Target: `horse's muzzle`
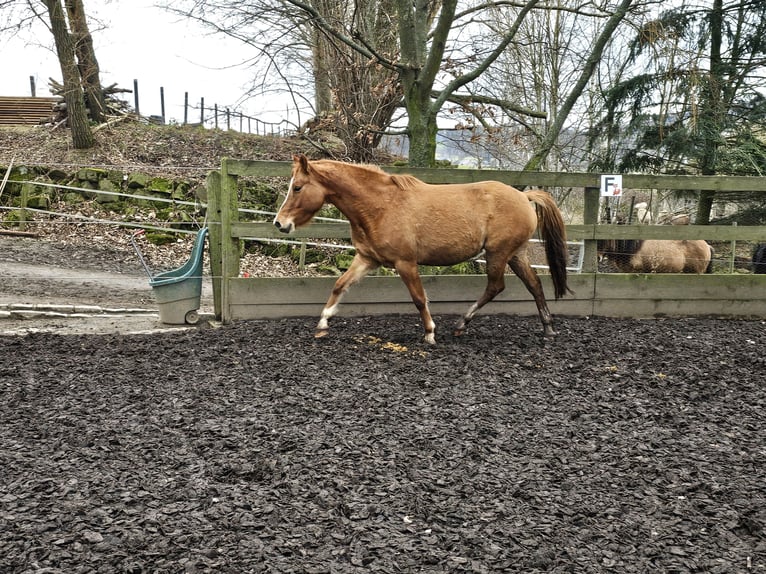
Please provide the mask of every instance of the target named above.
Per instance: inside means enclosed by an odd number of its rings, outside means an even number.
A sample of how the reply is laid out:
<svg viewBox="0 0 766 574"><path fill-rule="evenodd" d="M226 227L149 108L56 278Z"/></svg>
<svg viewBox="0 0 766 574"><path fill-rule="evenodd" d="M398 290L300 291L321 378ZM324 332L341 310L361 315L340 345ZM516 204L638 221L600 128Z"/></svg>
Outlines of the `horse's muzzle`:
<svg viewBox="0 0 766 574"><path fill-rule="evenodd" d="M289 223L285 225L283 225L276 219L275 218L274 223L274 224L280 232L287 234L291 232L293 228L293 226L292 222Z"/></svg>

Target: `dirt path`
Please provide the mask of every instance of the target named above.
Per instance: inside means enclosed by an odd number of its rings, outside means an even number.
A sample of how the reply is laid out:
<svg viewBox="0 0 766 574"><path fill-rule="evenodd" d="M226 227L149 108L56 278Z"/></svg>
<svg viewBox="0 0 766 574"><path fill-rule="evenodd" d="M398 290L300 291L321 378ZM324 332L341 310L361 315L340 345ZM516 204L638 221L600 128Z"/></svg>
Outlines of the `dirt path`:
<svg viewBox="0 0 766 574"><path fill-rule="evenodd" d="M0 334L17 334L35 331L49 331L62 334L119 332L126 333L166 330L170 327L160 323L155 300L148 278L135 253L97 245L89 249L43 240L0 236ZM201 314L212 314L212 289L209 280L203 280ZM101 308L109 312L98 313L96 309L83 314L65 310L66 305ZM22 307L34 306L33 312L19 312Z"/></svg>

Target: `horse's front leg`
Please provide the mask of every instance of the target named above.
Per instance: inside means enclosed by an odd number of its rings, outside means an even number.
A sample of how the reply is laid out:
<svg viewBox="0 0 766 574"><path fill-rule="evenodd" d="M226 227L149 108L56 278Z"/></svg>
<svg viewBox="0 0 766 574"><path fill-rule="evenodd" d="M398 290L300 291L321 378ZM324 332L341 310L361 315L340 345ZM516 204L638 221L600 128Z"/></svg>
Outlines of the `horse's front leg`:
<svg viewBox="0 0 766 574"><path fill-rule="evenodd" d="M379 263L360 255L357 253L347 271L341 275L336 282L330 295L322 311L319 322L316 329L315 337L322 337L327 335L329 327L329 319L335 315L337 311L339 303L349 288L360 280L369 272L379 267Z"/></svg>
<svg viewBox="0 0 766 574"><path fill-rule="evenodd" d="M435 344L435 324L430 313L428 306L427 299L418 270L417 263L413 261L403 261L397 263L395 267L401 278L407 287L413 302L420 313L425 333L425 342L429 344Z"/></svg>

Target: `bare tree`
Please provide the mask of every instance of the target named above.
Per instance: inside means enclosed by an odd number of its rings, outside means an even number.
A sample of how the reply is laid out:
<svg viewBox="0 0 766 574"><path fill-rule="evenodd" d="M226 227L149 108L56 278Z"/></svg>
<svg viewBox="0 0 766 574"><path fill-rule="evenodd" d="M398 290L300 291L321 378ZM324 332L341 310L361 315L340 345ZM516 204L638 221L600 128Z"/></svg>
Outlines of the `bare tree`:
<svg viewBox="0 0 766 574"><path fill-rule="evenodd" d="M71 128L75 147L91 147L94 143L87 117L98 122L105 121L107 91L116 91L114 86L105 91L100 82L100 72L82 0L46 0L0 0L0 32L19 35L29 33L38 37L43 36L35 33L35 28L41 24L47 27L53 38L56 53L62 73L62 83L51 80L52 89L63 97L66 103L67 120Z"/></svg>
<svg viewBox="0 0 766 574"><path fill-rule="evenodd" d="M512 169L524 168L549 135L555 135L554 143L539 166L547 170L580 169L588 162L584 142L588 127L591 83L568 114L566 121L559 130L552 129L560 117L563 103L577 82L584 64L583 56L592 50L594 36L611 15L611 7L593 3L584 8L573 9L537 10L527 16L515 40L489 69L469 88L472 94L491 96L496 102L513 102L526 109L545 110L543 117L517 112L513 109L482 105L478 97L471 109L475 113L473 118L461 123L460 127L470 129L470 143L477 162L488 160L497 165ZM511 24L501 12L495 15L487 13L483 23L493 32L485 39L490 44L496 42ZM465 149L458 138L453 145ZM607 66L601 53L600 65Z"/></svg>
<svg viewBox="0 0 766 574"><path fill-rule="evenodd" d="M100 70L93 45L93 41L90 33L82 0L65 0L65 5L71 32L75 41L75 51L79 72L83 86L86 105L89 110L89 114L92 120L98 123L103 123L106 119L107 106L104 92L100 79Z"/></svg>
<svg viewBox="0 0 766 574"><path fill-rule="evenodd" d="M479 96L471 92L471 87L500 58L515 39L526 18L536 9L539 0L529 0L510 7L505 2L487 2L458 12L458 0L444 0L432 3L396 0L394 6L398 26L399 58L395 60L384 58L374 49L374 39L348 36L330 26L318 11L301 0L286 0L312 15L312 23L337 39L353 47L360 53L397 72L407 113L407 131L410 143L409 158L411 165L429 166L434 164L439 115L447 102L455 102L466 108L475 105L494 106L518 116L545 117L543 112L521 106L511 100ZM619 6L611 13L597 40L585 56L580 76L557 109L555 117L526 168L537 169L552 148L575 103L582 94L595 69L605 45L625 16L634 0L622 0ZM481 37L481 30L474 34L471 29L482 23L492 22L500 13L504 13L506 26L503 30L494 29L494 43L477 42L473 39ZM460 45L455 38L466 34L471 40ZM557 9L545 8L554 14Z"/></svg>
<svg viewBox="0 0 766 574"><path fill-rule="evenodd" d="M42 0L47 10L51 28L62 73L64 89L64 97L67 107L67 117L73 140L73 144L76 149L84 149L92 147L94 143L93 135L89 125L80 76L75 56L75 41L67 26L64 10L60 0Z"/></svg>
<svg viewBox="0 0 766 574"><path fill-rule="evenodd" d="M313 55L313 67L317 97L316 101L317 109L316 125L331 128L346 144L348 158L364 162L374 160L374 153L402 98L395 71L362 55L357 51L329 35L319 27L311 26ZM355 37L376 38L376 49L388 55L397 52L397 37L389 15L391 11L390 0L380 0L364 3L333 0L312 0L324 18L347 30Z"/></svg>
<svg viewBox="0 0 766 574"><path fill-rule="evenodd" d="M254 51L254 97L267 96L277 90L288 93L300 108L311 107L311 116L298 122L295 128L311 140L317 130L321 132L333 131L346 145L344 156L359 161L370 161L401 100L396 71L380 64L329 33L328 29L339 30L348 38L374 38L375 49L390 59L395 59L398 51L396 25L390 16L392 0L310 0L310 12L303 10L283 0L255 0L234 3L229 0L176 0L167 2L166 7L172 12L197 21L219 33L238 39ZM327 26L314 25L315 14L319 14Z"/></svg>
<svg viewBox="0 0 766 574"><path fill-rule="evenodd" d="M531 170L538 169L554 144L576 102L581 96L597 67L607 43L613 35L620 23L624 18L634 0L622 0L613 13L609 18L597 37L585 62L579 77L558 110L554 121L548 129L544 138L525 168Z"/></svg>
<svg viewBox="0 0 766 574"><path fill-rule="evenodd" d="M429 166L435 163L437 130L447 105L489 126L493 121L492 114L511 115L521 123L549 116L544 108L522 104L510 94L506 97L488 95L479 91L477 80L486 73L517 39L517 35L526 18L537 11L555 15L557 11L583 9L578 7L539 5L539 0L481 2L459 10L458 0L421 1L403 0L357 0L351 3L322 0L251 0L245 3L226 0L174 0L173 6L186 5L186 15L202 19L231 34L245 36L221 15L247 15L254 24L260 15L277 25L278 34L261 29L247 38L248 42L266 55L271 69L277 69L277 57L293 56L291 66L300 59L300 46L304 49L303 70L314 69L312 92L316 97L317 110L324 110L329 101L331 112L346 118L363 118L361 133L369 134L387 127L384 122L390 108L372 120L374 107L362 107L354 97L371 94L381 102L380 94L395 95L406 111L410 165ZM623 0L617 8L603 12L606 24L600 32L599 41L586 53L580 55L580 75L571 92L564 93L556 105L556 114L539 140L539 148L529 167L541 165L598 63L604 43L617 28L633 0ZM373 14L385 25L366 26ZM280 69L281 78L290 78L289 67ZM505 24L501 29L491 24L499 20ZM298 89L293 94L305 95ZM488 42L488 30L493 32ZM300 42L290 42L299 36ZM367 76L374 69L374 77Z"/></svg>
<svg viewBox="0 0 766 574"><path fill-rule="evenodd" d="M395 104L403 105L407 113L407 132L410 142L410 164L415 165L432 165L435 160L437 121L445 101L458 101L462 107L474 100L456 92L476 79L497 57L512 39L518 27L514 25L496 48L485 54L459 54L457 49L449 44L449 34L458 20L464 25L470 25L471 11L456 13L457 0L412 3L405 0L366 0L347 3L339 13L338 4L321 0L251 0L245 3L228 0L176 0L168 3L171 9L212 25L215 29L240 38L257 49L267 59L269 70L276 70L277 59L289 52L293 57L287 68L280 69L280 77L285 78L301 58L296 56L296 48L304 47L305 53L331 57L332 66L303 57L301 64L306 71L316 62L315 70L330 70L338 75L320 72L312 88L318 87L318 104L325 100L322 81L330 78L333 100L333 111L358 122L356 132L363 140L374 145L392 116ZM442 63L457 59L474 64L457 75L444 74ZM539 0L528 0L518 11L519 23ZM278 33L263 29L264 18L277 26ZM314 49L317 41L325 42L331 49ZM234 23L249 25L250 37ZM301 91L292 89L290 93L303 97ZM368 98L363 107L360 97ZM258 28L257 40L252 28ZM275 77L268 75L271 85Z"/></svg>

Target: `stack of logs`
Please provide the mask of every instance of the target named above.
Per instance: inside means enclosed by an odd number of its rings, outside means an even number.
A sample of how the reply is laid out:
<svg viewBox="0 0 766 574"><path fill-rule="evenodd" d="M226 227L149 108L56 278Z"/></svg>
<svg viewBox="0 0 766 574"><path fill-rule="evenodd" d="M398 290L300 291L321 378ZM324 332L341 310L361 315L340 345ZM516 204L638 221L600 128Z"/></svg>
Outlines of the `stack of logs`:
<svg viewBox="0 0 766 574"><path fill-rule="evenodd" d="M61 108L64 104L62 97L14 97L0 96L0 125L33 125L53 123L61 116Z"/></svg>

